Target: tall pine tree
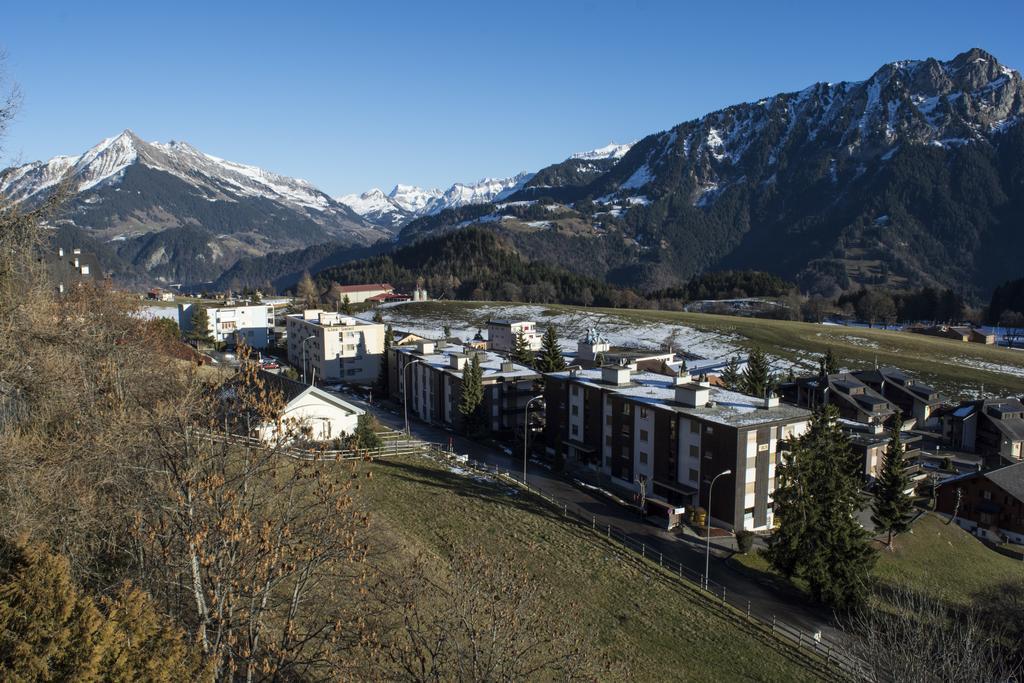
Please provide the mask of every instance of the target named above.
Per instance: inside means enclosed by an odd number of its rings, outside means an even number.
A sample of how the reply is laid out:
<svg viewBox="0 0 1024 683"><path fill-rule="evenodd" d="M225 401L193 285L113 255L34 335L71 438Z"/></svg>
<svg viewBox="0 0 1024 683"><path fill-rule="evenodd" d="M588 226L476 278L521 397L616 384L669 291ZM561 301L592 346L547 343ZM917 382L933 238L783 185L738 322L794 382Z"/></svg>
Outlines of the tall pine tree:
<svg viewBox="0 0 1024 683"><path fill-rule="evenodd" d="M470 361L463 368L461 394L458 409L463 418L463 426L466 433L472 435L478 435L483 430L482 409L483 400L482 371L479 354L474 353Z"/></svg>
<svg viewBox="0 0 1024 683"><path fill-rule="evenodd" d="M773 387L773 379L768 355L760 349L754 349L750 354L740 381L741 391L749 396L766 397Z"/></svg>
<svg viewBox="0 0 1024 683"><path fill-rule="evenodd" d="M765 555L773 567L787 577L797 576L805 580L813 598L835 609L846 610L862 605L868 594L870 572L876 558L869 544L869 536L854 517L859 508L858 494L861 482L849 462L855 458L847 438L838 424L838 410L833 406L825 406L814 412L808 431L797 439L778 467L774 506L778 528L772 535Z"/></svg>
<svg viewBox="0 0 1024 683"><path fill-rule="evenodd" d="M537 360L536 368L539 372L544 373L557 372L565 369L566 365L563 352L558 342L557 333L554 326L548 326L543 336L540 354Z"/></svg>
<svg viewBox="0 0 1024 683"><path fill-rule="evenodd" d="M872 519L878 531L888 534L887 547L891 548L894 535L908 531L913 514L913 501L906 491L912 487L904 466L904 448L901 441L900 430L901 419L898 413L893 422L890 439L885 452L881 469L875 486Z"/></svg>
<svg viewBox="0 0 1024 683"><path fill-rule="evenodd" d="M739 365L739 358L734 355L729 359L728 363L721 373L719 377L725 388L734 391L739 391L741 388L740 384L741 380Z"/></svg>
<svg viewBox="0 0 1024 683"><path fill-rule="evenodd" d="M187 337L199 343L209 343L214 340L210 332L210 324L208 312L203 304L196 304L191 317L191 327Z"/></svg>
<svg viewBox="0 0 1024 683"><path fill-rule="evenodd" d="M521 329L515 336L511 356L511 360L518 364L532 367L535 360L534 352L529 347L524 333Z"/></svg>
<svg viewBox="0 0 1024 683"><path fill-rule="evenodd" d="M838 361L831 347L828 347L825 354L819 359L819 374L823 376L831 375L839 372Z"/></svg>

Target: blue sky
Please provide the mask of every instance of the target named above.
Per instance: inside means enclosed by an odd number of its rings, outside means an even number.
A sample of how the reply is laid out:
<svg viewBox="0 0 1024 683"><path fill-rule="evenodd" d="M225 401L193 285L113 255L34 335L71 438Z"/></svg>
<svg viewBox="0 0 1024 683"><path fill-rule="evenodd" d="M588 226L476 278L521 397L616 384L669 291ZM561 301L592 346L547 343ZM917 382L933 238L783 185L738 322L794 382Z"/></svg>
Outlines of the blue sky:
<svg viewBox="0 0 1024 683"><path fill-rule="evenodd" d="M730 3L569 0L562 2L189 3L10 2L0 26L0 45L7 53L7 72L23 90L24 104L3 145L5 163L78 153L127 127L149 140L186 140L207 153L308 179L332 195L403 183L436 186L535 169L579 151L636 139L723 106L805 86L816 81L860 80L889 60L934 56L947 59L972 46L984 47L1011 68L1024 69L1024 2L738 2Z"/></svg>

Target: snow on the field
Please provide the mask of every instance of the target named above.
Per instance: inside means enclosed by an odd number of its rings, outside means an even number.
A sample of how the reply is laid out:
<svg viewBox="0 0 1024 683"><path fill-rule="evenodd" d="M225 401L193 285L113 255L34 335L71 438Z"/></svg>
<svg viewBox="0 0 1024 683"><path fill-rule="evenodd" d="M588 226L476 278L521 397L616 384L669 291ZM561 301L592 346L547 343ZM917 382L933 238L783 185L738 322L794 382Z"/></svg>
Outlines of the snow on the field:
<svg viewBox="0 0 1024 683"><path fill-rule="evenodd" d="M990 372L1019 376L1021 371L1020 366L1007 365L980 360L972 358L962 357L956 357L951 360L956 364Z"/></svg>
<svg viewBox="0 0 1024 683"><path fill-rule="evenodd" d="M689 356L688 367L691 373L719 371L733 354L745 361L747 352L743 345L744 338L726 333L704 331L685 325L641 320L632 315L597 312L588 309L554 310L541 305L519 304L486 304L458 310L463 319L442 320L438 313L425 311L420 307L400 304L381 308L384 319L397 330L414 333L427 338L441 338L444 324L449 325L451 335L468 341L480 330L486 338L486 319L505 319L534 321L541 331L550 324L556 327L562 349L568 354L575 353L578 341L590 327L594 327L614 346L654 350L666 349L670 343L674 351ZM799 360L773 359L773 369L778 372L816 367L816 359L795 350ZM479 326L472 325L470 318L481 321ZM373 314L363 313L367 320Z"/></svg>

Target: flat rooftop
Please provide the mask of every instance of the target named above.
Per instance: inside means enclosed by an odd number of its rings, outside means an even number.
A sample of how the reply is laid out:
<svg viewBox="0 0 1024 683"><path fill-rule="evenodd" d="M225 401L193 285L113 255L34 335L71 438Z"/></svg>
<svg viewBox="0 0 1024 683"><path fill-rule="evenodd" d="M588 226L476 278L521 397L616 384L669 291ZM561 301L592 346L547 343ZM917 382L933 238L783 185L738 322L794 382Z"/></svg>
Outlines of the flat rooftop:
<svg viewBox="0 0 1024 683"><path fill-rule="evenodd" d="M550 374L554 377L613 392L654 407L688 415L710 422L736 427L746 427L783 421L810 419L810 411L783 403L771 408L764 408L762 399L716 387L700 387L709 390L709 405L697 408L687 407L675 402L677 386L672 377L649 372L632 373L628 384L616 385L603 382L601 369L577 370L573 376L569 370Z"/></svg>
<svg viewBox="0 0 1024 683"><path fill-rule="evenodd" d="M477 354L481 357L481 368L483 372L483 379L500 377L507 379L526 379L540 377L539 373L535 370L526 366L513 364L513 370L502 370L502 365L509 361L495 352L474 350L466 352L463 346L459 345L442 343L437 345L433 354L421 354L415 345L395 347L396 352L415 357L427 365L437 370L461 377L463 372L450 366L451 356ZM467 366L469 361L467 357Z"/></svg>

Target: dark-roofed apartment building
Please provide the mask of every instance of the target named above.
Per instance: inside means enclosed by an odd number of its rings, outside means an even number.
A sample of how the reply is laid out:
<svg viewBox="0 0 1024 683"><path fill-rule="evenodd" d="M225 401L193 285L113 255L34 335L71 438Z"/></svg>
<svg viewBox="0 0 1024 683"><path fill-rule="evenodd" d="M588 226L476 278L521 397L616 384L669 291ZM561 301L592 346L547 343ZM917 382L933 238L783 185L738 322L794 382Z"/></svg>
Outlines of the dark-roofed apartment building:
<svg viewBox="0 0 1024 683"><path fill-rule="evenodd" d="M522 433L526 402L534 395L534 384L541 376L531 368L516 364L492 352L465 348L459 345L423 340L410 345L393 347L389 351L389 385L392 395L400 402L404 402L408 383L409 413L422 421L463 430L463 417L457 408L461 399L463 371L475 353L481 358L483 399L482 409L488 430L496 434Z"/></svg>
<svg viewBox="0 0 1024 683"><path fill-rule="evenodd" d="M942 399L936 389L910 376L901 370L891 367L880 367L872 370L857 371L852 374L893 404L901 411L904 419L915 418L918 427L934 421L931 414L942 405Z"/></svg>
<svg viewBox="0 0 1024 683"><path fill-rule="evenodd" d="M995 542L1005 540L1024 545L1024 462L997 469L954 478L939 484L936 492L937 510L941 513L953 517L960 526L979 536Z"/></svg>
<svg viewBox="0 0 1024 683"><path fill-rule="evenodd" d="M729 469L734 473L723 477L715 487L710 513L716 522L731 528L765 529L772 528L776 462L787 441L806 430L810 412L794 406L780 405L777 399L760 399L691 381L688 376L673 377L652 373L634 373L623 366L606 366L598 369L570 370L545 375L546 428L545 437L549 449L563 453L567 459L602 473L611 485L639 494L641 484L646 490L646 500L665 512L666 517L696 506L707 507L709 485L713 477Z"/></svg>
<svg viewBox="0 0 1024 683"><path fill-rule="evenodd" d="M948 439L954 448L984 456L988 467L996 467L1003 464L1021 461L1024 456L1024 405L1018 399L986 399L964 403L952 410L944 413L942 417L943 436Z"/></svg>
<svg viewBox="0 0 1024 683"><path fill-rule="evenodd" d="M784 400L799 406L812 409L825 404L831 404L837 407L841 417L845 419L866 424L884 424L898 411L895 405L852 373L836 373L824 377L818 376L798 379L781 386Z"/></svg>
<svg viewBox="0 0 1024 683"><path fill-rule="evenodd" d="M914 410L914 400L928 404L932 395L929 388L920 392L923 399L903 385L894 384L897 376L908 382L914 382L901 373L890 369L879 369L862 373L841 373L803 378L781 385L783 400L811 409L828 404L835 406L839 412L841 426L849 438L852 450L862 462L864 478L873 478L878 476L890 436L888 430L896 414L901 414L902 429L912 429L916 422L913 415L903 410L897 402L879 392L883 389L898 398L908 410ZM901 437L907 453L914 452L921 437L905 431ZM877 379L877 389L870 385ZM931 413L920 408L920 414ZM895 386L886 386L892 381Z"/></svg>

